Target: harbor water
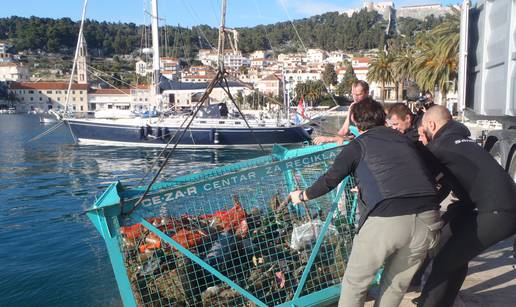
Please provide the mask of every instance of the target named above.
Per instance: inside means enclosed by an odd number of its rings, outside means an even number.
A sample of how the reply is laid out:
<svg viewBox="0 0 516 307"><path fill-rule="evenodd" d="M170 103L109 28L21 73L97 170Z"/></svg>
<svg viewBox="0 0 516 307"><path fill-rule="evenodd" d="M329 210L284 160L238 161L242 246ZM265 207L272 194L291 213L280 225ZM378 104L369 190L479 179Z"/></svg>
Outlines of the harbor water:
<svg viewBox="0 0 516 307"><path fill-rule="evenodd" d="M0 273L0 306L120 306L121 302L111 266L103 240L87 218L84 212L111 182L119 180L128 185L136 185L159 153L160 149L75 145L68 129L63 125L50 135L38 141L27 143L28 140L52 126L40 124L37 115L12 115L0 115L0 258L2 262ZM164 177L175 177L203 169L259 156L263 153L258 150L181 150L177 150L164 172ZM323 123L326 130L336 131L343 118L332 118Z"/></svg>

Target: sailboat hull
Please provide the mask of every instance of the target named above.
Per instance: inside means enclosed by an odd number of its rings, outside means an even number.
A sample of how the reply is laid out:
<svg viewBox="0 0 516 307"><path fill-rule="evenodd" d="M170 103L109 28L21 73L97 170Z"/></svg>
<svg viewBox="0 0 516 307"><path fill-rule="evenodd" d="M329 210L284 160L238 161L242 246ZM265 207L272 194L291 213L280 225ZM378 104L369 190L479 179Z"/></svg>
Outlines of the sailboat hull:
<svg viewBox="0 0 516 307"><path fill-rule="evenodd" d="M195 127L188 129L181 138L178 144L181 147L203 147L207 148L218 147L244 147L255 146L259 143L264 145L301 143L310 140L310 134L313 128L299 126L291 127L261 127L253 128L253 133L247 128L222 127L218 128L200 127ZM169 142L174 145L181 133L176 133L179 127L169 126L147 125L129 125L92 122L77 120L65 120L68 126L79 143L87 145L135 146L156 147L163 147Z"/></svg>

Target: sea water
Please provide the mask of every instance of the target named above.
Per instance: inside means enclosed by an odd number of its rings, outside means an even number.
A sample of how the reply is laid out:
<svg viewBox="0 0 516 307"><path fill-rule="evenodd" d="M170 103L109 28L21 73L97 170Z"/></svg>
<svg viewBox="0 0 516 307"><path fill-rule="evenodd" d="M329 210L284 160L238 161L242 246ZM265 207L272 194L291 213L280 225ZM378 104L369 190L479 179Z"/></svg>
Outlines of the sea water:
<svg viewBox="0 0 516 307"><path fill-rule="evenodd" d="M40 124L37 115L12 115L0 115L0 306L120 306L121 302L113 272L103 240L84 213L111 182L119 180L126 185L136 185L159 153L160 149L125 147L83 146L75 144L67 127L63 125L51 134L37 141L26 142L53 126ZM264 154L259 150L188 150L182 149L175 152L164 171L164 178L174 177L216 166L256 157ZM337 131L342 119L332 119L323 124L327 130Z"/></svg>

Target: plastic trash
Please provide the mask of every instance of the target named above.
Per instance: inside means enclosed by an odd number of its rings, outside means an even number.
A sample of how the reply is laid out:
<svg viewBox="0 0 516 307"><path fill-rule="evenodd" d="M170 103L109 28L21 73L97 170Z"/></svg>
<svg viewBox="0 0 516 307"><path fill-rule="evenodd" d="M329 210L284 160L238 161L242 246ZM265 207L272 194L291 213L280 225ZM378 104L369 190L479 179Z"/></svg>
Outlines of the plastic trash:
<svg viewBox="0 0 516 307"><path fill-rule="evenodd" d="M301 225L294 228L292 233L290 247L295 250L298 251L308 246L317 240L318 237L321 232L324 223L319 219L315 219L310 222ZM329 225L328 229L325 235L326 237L338 235L338 232L334 225Z"/></svg>

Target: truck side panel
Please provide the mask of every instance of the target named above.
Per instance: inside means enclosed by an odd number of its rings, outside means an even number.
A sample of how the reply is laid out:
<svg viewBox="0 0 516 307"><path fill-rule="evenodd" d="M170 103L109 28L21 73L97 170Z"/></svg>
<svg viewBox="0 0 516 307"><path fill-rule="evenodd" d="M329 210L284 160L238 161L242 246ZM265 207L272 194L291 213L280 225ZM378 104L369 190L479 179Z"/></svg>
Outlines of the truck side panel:
<svg viewBox="0 0 516 307"><path fill-rule="evenodd" d="M512 116L516 115L516 97L515 93L516 83L516 0L503 0L489 1L481 0L471 9L469 24L468 68L466 94L466 107L472 109L476 114L494 116L508 115Z"/></svg>

